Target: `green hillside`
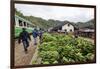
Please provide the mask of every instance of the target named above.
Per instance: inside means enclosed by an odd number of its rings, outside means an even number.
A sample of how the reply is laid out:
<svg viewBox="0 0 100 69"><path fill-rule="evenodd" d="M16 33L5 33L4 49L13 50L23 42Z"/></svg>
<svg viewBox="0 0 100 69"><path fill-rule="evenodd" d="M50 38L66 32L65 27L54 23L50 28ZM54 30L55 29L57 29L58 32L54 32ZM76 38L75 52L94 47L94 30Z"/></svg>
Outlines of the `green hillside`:
<svg viewBox="0 0 100 69"><path fill-rule="evenodd" d="M18 12L15 8L15 14L28 20L31 21L34 25L39 27L45 30L46 30L51 27L55 27L59 25L64 24L66 22L70 23L79 28L92 28L93 30L94 26L94 22L95 24L94 19L92 19L88 21L83 23L84 22L80 22L76 23L68 21L69 20L64 21L56 20L52 19L46 20L42 18L33 16L24 16L19 10Z"/></svg>
<svg viewBox="0 0 100 69"><path fill-rule="evenodd" d="M79 28L89 28L94 29L94 25L95 25L94 19L92 19L88 21L83 23L84 22L78 22L77 25Z"/></svg>

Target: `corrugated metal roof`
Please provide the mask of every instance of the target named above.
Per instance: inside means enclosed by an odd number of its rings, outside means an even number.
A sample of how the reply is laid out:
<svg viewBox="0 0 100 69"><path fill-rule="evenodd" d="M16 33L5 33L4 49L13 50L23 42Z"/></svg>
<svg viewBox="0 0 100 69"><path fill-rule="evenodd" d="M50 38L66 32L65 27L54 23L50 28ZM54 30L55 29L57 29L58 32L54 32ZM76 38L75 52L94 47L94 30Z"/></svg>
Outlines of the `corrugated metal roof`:
<svg viewBox="0 0 100 69"><path fill-rule="evenodd" d="M94 32L94 29L81 29L78 31L87 32Z"/></svg>

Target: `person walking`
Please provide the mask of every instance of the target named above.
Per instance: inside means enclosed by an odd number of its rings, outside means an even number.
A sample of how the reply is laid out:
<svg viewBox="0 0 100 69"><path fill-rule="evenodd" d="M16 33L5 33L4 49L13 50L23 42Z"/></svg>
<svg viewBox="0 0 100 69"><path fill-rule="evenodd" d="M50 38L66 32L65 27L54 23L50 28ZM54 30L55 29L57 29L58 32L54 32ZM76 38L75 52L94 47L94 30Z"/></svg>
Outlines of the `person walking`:
<svg viewBox="0 0 100 69"><path fill-rule="evenodd" d="M35 28L32 33L34 40L34 45L37 45L37 42L38 30Z"/></svg>
<svg viewBox="0 0 100 69"><path fill-rule="evenodd" d="M77 29L74 33L74 37L77 38L78 38L79 31L78 33Z"/></svg>
<svg viewBox="0 0 100 69"><path fill-rule="evenodd" d="M29 46L29 40L31 40L29 33L27 32L25 28L22 28L22 31L19 36L18 43L22 43L20 42L22 41L25 53L29 52L28 51L27 49Z"/></svg>
<svg viewBox="0 0 100 69"><path fill-rule="evenodd" d="M38 35L39 35L40 43L41 44L42 43L42 39L43 33L42 29L40 28Z"/></svg>

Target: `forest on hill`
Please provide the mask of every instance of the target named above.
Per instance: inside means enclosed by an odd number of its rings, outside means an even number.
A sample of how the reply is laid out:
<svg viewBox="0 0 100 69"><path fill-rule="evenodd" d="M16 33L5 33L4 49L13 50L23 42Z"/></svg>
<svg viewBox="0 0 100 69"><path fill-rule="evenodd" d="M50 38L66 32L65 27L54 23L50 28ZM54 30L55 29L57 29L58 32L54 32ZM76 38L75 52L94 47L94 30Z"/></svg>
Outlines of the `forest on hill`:
<svg viewBox="0 0 100 69"><path fill-rule="evenodd" d="M80 28L87 28L94 29L94 23L95 23L94 19L89 20L85 22L76 22L78 23L71 22L67 20L63 21L57 20L52 19L46 20L42 18L33 16L26 16L22 14L24 13L22 13L16 9L15 10L15 14L25 19L30 21L31 22L36 26L37 26L43 29L47 29L53 27L57 27L55 26L61 25L65 23L70 23L74 25L75 27Z"/></svg>

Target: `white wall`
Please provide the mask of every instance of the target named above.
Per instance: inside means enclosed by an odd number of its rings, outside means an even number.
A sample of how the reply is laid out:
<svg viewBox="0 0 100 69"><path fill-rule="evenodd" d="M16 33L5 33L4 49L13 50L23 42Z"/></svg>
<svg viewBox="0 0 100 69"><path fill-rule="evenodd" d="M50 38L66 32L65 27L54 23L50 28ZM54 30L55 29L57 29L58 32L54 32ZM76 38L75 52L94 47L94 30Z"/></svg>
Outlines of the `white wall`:
<svg viewBox="0 0 100 69"><path fill-rule="evenodd" d="M15 17L15 23L16 25L14 26L19 27L19 21L17 17Z"/></svg>
<svg viewBox="0 0 100 69"><path fill-rule="evenodd" d="M0 0L0 69L10 69L10 0ZM46 67L32 68L26 68L29 69L99 69L100 67L100 0L32 0L35 1L39 1L50 2L65 3L77 4L81 4L96 5L97 7L97 63L95 64L90 64L76 65L70 65L60 66Z"/></svg>
<svg viewBox="0 0 100 69"><path fill-rule="evenodd" d="M68 24L64 24L66 25L62 26L62 30L64 31L67 30L67 32L72 32L70 31L71 29L73 33L74 31L74 25L73 27L70 23L69 27Z"/></svg>

